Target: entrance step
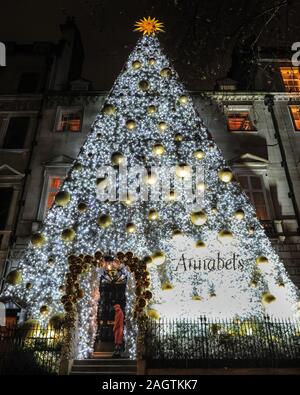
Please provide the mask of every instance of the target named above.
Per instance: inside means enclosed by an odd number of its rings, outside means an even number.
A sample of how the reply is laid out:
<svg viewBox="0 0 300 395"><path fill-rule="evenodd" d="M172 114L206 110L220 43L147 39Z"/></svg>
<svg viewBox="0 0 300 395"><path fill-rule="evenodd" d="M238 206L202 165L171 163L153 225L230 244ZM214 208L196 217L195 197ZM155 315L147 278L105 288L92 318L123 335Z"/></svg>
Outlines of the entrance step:
<svg viewBox="0 0 300 395"><path fill-rule="evenodd" d="M70 375L133 375L137 375L137 366L135 360L123 359L111 358L111 353L109 353L110 358L108 356L100 358L93 355L92 358L87 359L83 360L74 360ZM95 353L98 354L104 354L102 353Z"/></svg>

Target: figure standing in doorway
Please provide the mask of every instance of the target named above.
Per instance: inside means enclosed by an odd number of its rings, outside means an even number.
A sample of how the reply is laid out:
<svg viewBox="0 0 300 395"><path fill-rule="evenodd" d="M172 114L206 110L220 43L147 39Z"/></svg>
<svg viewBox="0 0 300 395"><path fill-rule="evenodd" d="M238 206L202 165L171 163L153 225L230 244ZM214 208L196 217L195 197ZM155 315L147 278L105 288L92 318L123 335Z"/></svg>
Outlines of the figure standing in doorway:
<svg viewBox="0 0 300 395"><path fill-rule="evenodd" d="M123 342L124 328L124 314L119 304L115 304L114 306L115 312L114 329L113 327L114 336L115 350L113 356L114 357L120 357L121 355L121 350Z"/></svg>

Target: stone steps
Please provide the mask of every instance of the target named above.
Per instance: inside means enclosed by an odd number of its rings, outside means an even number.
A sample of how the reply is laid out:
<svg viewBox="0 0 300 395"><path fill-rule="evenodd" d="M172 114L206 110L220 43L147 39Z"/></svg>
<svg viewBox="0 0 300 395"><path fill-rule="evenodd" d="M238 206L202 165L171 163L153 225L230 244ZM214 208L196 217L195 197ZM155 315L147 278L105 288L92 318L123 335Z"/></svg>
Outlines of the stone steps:
<svg viewBox="0 0 300 395"><path fill-rule="evenodd" d="M94 353L89 359L81 360L74 360L70 375L137 375L137 368L136 361L127 359L119 358L112 358L112 353Z"/></svg>

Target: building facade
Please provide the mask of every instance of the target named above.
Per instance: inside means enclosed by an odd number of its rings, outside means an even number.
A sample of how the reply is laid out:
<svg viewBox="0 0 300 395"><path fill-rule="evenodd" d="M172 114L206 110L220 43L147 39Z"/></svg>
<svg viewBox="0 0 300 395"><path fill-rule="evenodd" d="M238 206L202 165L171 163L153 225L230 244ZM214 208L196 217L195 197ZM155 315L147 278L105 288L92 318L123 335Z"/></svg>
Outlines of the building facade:
<svg viewBox="0 0 300 395"><path fill-rule="evenodd" d="M23 46L12 43L8 45L7 67L0 69L0 278L2 288L7 274L18 265L18 261L32 234L39 230L54 197L73 162L76 158L105 99L106 93L92 90L90 82L81 78L81 70L84 55L79 32L71 19L61 26L62 39L58 44L48 43L39 43ZM300 230L299 218L300 196L300 77L299 68L293 67L288 57L278 58L263 51L255 75L255 90L246 92L238 91L236 82L228 79L219 82L218 90L207 92L191 92L195 105L204 121L255 207L258 215L295 284L300 286Z"/></svg>

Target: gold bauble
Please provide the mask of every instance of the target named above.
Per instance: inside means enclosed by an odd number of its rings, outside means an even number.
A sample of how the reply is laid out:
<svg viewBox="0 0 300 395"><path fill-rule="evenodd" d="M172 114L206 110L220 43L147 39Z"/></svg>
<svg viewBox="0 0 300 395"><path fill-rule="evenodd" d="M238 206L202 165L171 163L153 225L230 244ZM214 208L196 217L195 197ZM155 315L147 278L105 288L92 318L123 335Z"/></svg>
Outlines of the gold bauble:
<svg viewBox="0 0 300 395"><path fill-rule="evenodd" d="M195 247L197 248L201 248L200 249L205 247L206 246L205 242L201 241L203 240L199 240L195 243Z"/></svg>
<svg viewBox="0 0 300 395"><path fill-rule="evenodd" d="M218 175L219 179L225 183L229 183L233 178L233 174L231 170L228 168L224 168L220 170L219 169Z"/></svg>
<svg viewBox="0 0 300 395"><path fill-rule="evenodd" d="M176 142L180 142L184 140L184 136L180 133L176 133L178 134L175 134L174 139Z"/></svg>
<svg viewBox="0 0 300 395"><path fill-rule="evenodd" d="M160 265L164 263L166 259L166 257L163 251L155 251L152 255L151 257L154 264L156 265Z"/></svg>
<svg viewBox="0 0 300 395"><path fill-rule="evenodd" d="M179 103L182 105L184 105L188 103L188 96L184 95L183 95L179 97Z"/></svg>
<svg viewBox="0 0 300 395"><path fill-rule="evenodd" d="M245 214L243 210L241 209L239 209L235 211L234 216L235 218L239 220L243 220L245 218Z"/></svg>
<svg viewBox="0 0 300 395"><path fill-rule="evenodd" d="M140 308L144 308L147 304L147 302L144 298L140 298L138 301L138 305Z"/></svg>
<svg viewBox="0 0 300 395"><path fill-rule="evenodd" d="M175 173L177 177L181 178L185 178L190 176L191 174L191 167L184 163L176 166Z"/></svg>
<svg viewBox="0 0 300 395"><path fill-rule="evenodd" d="M81 171L83 168L82 164L80 163L75 163L73 167L73 169L77 171Z"/></svg>
<svg viewBox="0 0 300 395"><path fill-rule="evenodd" d="M172 235L172 239L174 239L179 238L183 236L183 232L181 230L177 229L173 231Z"/></svg>
<svg viewBox="0 0 300 395"><path fill-rule="evenodd" d="M22 273L17 270L13 270L7 275L5 280L6 282L7 283L11 285L19 285L22 281Z"/></svg>
<svg viewBox="0 0 300 395"><path fill-rule="evenodd" d="M156 63L156 59L155 58L151 58L148 60L148 64L151 66L155 65Z"/></svg>
<svg viewBox="0 0 300 395"><path fill-rule="evenodd" d="M61 234L62 239L66 242L70 242L74 240L76 235L75 231L73 231L75 230L71 228L67 228L63 230Z"/></svg>
<svg viewBox="0 0 300 395"><path fill-rule="evenodd" d="M167 67L165 68L164 68L160 71L160 75L165 78L167 78L171 77L172 73L171 69Z"/></svg>
<svg viewBox="0 0 300 395"><path fill-rule="evenodd" d="M223 242L228 242L232 241L233 237L233 235L231 231L227 230L223 229L225 230L221 230L218 234L218 238Z"/></svg>
<svg viewBox="0 0 300 395"><path fill-rule="evenodd" d="M149 89L149 82L147 80L143 80L141 81L140 81L138 85L140 90L144 92L148 91Z"/></svg>
<svg viewBox="0 0 300 395"><path fill-rule="evenodd" d="M255 228L251 226L248 228L248 233L251 235L253 235L255 231Z"/></svg>
<svg viewBox="0 0 300 395"><path fill-rule="evenodd" d="M49 312L49 307L46 305L44 305L40 307L40 313L43 315L47 315Z"/></svg>
<svg viewBox="0 0 300 395"><path fill-rule="evenodd" d="M83 212L87 210L87 206L88 207L86 203L82 202L80 202L77 207L79 212Z"/></svg>
<svg viewBox="0 0 300 395"><path fill-rule="evenodd" d="M161 289L165 291L172 290L174 288L172 284L169 282L168 281L164 282L161 286Z"/></svg>
<svg viewBox="0 0 300 395"><path fill-rule="evenodd" d="M193 154L196 159L201 160L205 157L205 152L200 149L197 150L193 152L195 153Z"/></svg>
<svg viewBox="0 0 300 395"><path fill-rule="evenodd" d="M148 215L148 219L152 221L158 220L159 216L159 215L156 209L150 209Z"/></svg>
<svg viewBox="0 0 300 395"><path fill-rule="evenodd" d="M144 297L146 300L151 300L153 296L151 291L147 290L146 292L145 290Z"/></svg>
<svg viewBox="0 0 300 395"><path fill-rule="evenodd" d="M162 132L166 131L168 127L168 124L166 122L162 121L160 121L157 126L158 126L158 129Z"/></svg>
<svg viewBox="0 0 300 395"><path fill-rule="evenodd" d="M54 257L50 256L48 259L48 263L50 266L54 264L55 260Z"/></svg>
<svg viewBox="0 0 300 395"><path fill-rule="evenodd" d="M125 159L122 153L120 152L116 152L111 155L111 160L113 164L114 165L116 166L121 164L123 163Z"/></svg>
<svg viewBox="0 0 300 395"><path fill-rule="evenodd" d="M135 129L136 127L136 122L133 120L127 120L126 124L126 128L131 131Z"/></svg>
<svg viewBox="0 0 300 395"><path fill-rule="evenodd" d="M97 178L96 182L97 188L101 189L105 189L108 185L108 181L106 177L99 177L101 178Z"/></svg>
<svg viewBox="0 0 300 395"><path fill-rule="evenodd" d="M115 114L116 113L116 109L114 105L110 104L107 104L103 107L102 112L103 114L111 116Z"/></svg>
<svg viewBox="0 0 300 395"><path fill-rule="evenodd" d="M197 295L193 295L192 298L193 301L201 301L202 300L201 296Z"/></svg>
<svg viewBox="0 0 300 395"><path fill-rule="evenodd" d="M195 211L197 212L193 212L190 214L190 218L193 224L199 226L205 224L207 220L207 214L203 211Z"/></svg>
<svg viewBox="0 0 300 395"><path fill-rule="evenodd" d="M136 70L140 69L142 65L140 61L138 60L136 60L132 62L132 68Z"/></svg>
<svg viewBox="0 0 300 395"><path fill-rule="evenodd" d="M153 154L159 156L164 154L165 153L165 149L163 145L158 143L154 145L152 149Z"/></svg>
<svg viewBox="0 0 300 395"><path fill-rule="evenodd" d="M55 199L55 203L59 206L63 207L67 205L70 202L71 198L71 194L69 192L65 191L60 191L56 194Z"/></svg>
<svg viewBox="0 0 300 395"><path fill-rule="evenodd" d="M196 186L197 190L202 191L204 191L206 188L206 184L203 182L198 182Z"/></svg>
<svg viewBox="0 0 300 395"><path fill-rule="evenodd" d="M136 231L136 225L133 223L130 223L126 224L126 232L129 233L135 233Z"/></svg>
<svg viewBox="0 0 300 395"><path fill-rule="evenodd" d="M37 233L33 235L32 234L31 241L32 245L37 248L41 247L45 244L46 240L45 236L41 233Z"/></svg>
<svg viewBox="0 0 300 395"><path fill-rule="evenodd" d="M152 114L156 113L157 109L155 105L151 105L147 107L147 113L151 115Z"/></svg>
<svg viewBox="0 0 300 395"><path fill-rule="evenodd" d="M25 288L28 290L32 288L33 287L32 283L28 282L27 284L26 282Z"/></svg>
<svg viewBox="0 0 300 395"><path fill-rule="evenodd" d="M262 294L262 302L265 304L269 304L275 301L276 299L276 297L270 293L268 292L266 292Z"/></svg>
<svg viewBox="0 0 300 395"><path fill-rule="evenodd" d="M112 223L111 217L107 214L103 214L99 216L98 220L98 224L101 228L105 228L109 227Z"/></svg>
<svg viewBox="0 0 300 395"><path fill-rule="evenodd" d="M214 214L214 215L218 213L218 211L217 207L212 207L211 210L212 214Z"/></svg>
<svg viewBox="0 0 300 395"><path fill-rule="evenodd" d="M267 257L266 257L262 255L260 257L259 255L256 259L256 264L258 265L263 264L267 264L269 262Z"/></svg>
<svg viewBox="0 0 300 395"><path fill-rule="evenodd" d="M160 318L160 314L154 309L149 309L147 312L148 317L155 320L159 320Z"/></svg>

